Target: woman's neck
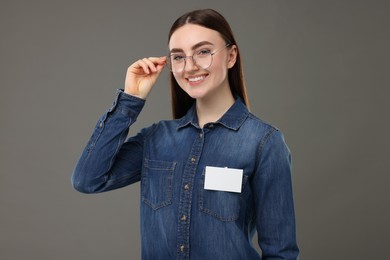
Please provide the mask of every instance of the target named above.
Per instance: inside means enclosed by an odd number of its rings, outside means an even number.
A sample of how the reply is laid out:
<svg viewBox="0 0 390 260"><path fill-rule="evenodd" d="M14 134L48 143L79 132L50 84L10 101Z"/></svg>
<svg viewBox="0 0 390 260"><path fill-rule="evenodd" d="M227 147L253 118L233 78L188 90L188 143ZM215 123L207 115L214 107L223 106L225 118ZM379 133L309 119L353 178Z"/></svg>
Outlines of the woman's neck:
<svg viewBox="0 0 390 260"><path fill-rule="evenodd" d="M215 122L219 120L234 103L235 101L229 87L228 91L220 92L214 96L200 99L196 99L196 108L198 119L198 123L201 128L206 124L211 122Z"/></svg>

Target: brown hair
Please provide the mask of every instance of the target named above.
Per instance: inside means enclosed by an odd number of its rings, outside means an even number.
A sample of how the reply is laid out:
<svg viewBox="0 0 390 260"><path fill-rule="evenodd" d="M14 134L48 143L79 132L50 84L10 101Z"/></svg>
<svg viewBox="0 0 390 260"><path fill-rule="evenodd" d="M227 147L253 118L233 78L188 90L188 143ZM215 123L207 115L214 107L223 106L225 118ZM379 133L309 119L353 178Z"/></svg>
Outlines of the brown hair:
<svg viewBox="0 0 390 260"><path fill-rule="evenodd" d="M169 40L175 31L186 24L196 24L216 31L220 33L226 44L235 45L237 46L237 57L235 65L228 70L228 80L233 97L239 97L243 100L247 107L249 107L249 102L246 91L240 54L238 47L229 24L221 14L212 9L202 9L189 12L178 18L173 24L170 30L168 40ZM187 110L191 107L195 100L189 96L186 92L181 89L173 75L173 73L170 74L171 88L172 110L174 120L180 118L186 114Z"/></svg>

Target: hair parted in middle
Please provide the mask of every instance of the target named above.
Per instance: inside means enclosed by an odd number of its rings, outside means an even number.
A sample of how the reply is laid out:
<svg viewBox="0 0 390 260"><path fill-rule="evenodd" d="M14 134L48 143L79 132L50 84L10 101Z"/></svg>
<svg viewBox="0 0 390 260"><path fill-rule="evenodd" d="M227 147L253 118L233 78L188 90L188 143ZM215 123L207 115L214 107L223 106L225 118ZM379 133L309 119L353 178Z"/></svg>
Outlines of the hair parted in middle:
<svg viewBox="0 0 390 260"><path fill-rule="evenodd" d="M228 80L232 94L235 98L240 97L249 109L249 103L243 74L242 63L239 50L230 25L222 15L213 9L199 9L184 14L175 21L172 26L169 33L168 41L170 41L172 34L181 27L187 24L195 24L219 32L221 36L229 46L236 45L237 49L237 57L236 62L233 67L228 70ZM171 89L172 112L174 120L184 116L194 103L195 99L191 98L178 84L172 72L170 75Z"/></svg>

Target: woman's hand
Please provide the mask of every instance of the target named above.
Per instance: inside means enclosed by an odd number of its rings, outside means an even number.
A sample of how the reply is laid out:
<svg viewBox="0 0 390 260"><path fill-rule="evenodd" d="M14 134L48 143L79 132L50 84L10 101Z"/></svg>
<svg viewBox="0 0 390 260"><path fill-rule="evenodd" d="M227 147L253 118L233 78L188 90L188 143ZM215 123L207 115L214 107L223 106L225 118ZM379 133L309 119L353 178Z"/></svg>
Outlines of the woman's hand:
<svg viewBox="0 0 390 260"><path fill-rule="evenodd" d="M166 57L151 57L147 58L141 59L135 62L128 68L126 76L125 85L125 93L144 99L147 97L156 81L163 69L166 64Z"/></svg>

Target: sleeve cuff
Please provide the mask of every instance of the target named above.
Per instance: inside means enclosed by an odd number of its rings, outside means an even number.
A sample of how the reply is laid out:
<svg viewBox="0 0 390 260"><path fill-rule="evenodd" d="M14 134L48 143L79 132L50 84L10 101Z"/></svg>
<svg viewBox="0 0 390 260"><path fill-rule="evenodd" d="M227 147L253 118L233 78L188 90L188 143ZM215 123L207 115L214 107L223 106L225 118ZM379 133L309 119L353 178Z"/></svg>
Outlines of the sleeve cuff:
<svg viewBox="0 0 390 260"><path fill-rule="evenodd" d="M115 111L113 110L118 110L124 114L130 116L137 116L141 111L146 102L147 101L138 97L127 94L122 90L124 89L118 89L116 92L116 96L114 101L109 111L110 112Z"/></svg>

